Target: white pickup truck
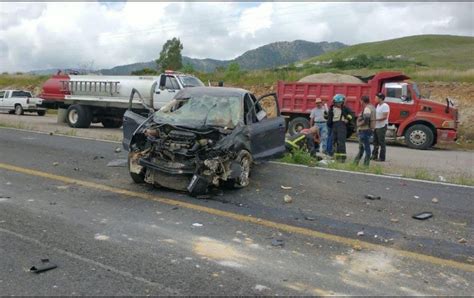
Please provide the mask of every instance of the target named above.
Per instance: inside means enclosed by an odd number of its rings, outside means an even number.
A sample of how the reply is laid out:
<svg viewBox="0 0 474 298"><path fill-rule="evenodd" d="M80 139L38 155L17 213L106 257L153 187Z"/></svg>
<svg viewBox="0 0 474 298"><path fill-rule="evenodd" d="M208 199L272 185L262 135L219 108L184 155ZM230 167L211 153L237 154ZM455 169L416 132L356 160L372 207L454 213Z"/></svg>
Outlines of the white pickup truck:
<svg viewBox="0 0 474 298"><path fill-rule="evenodd" d="M37 98L32 96L31 92L27 91L17 90L0 90L0 111L6 111L10 113L14 113L17 115L22 115L26 112L36 112L40 116L44 116L47 110L38 106L42 103L42 98Z"/></svg>

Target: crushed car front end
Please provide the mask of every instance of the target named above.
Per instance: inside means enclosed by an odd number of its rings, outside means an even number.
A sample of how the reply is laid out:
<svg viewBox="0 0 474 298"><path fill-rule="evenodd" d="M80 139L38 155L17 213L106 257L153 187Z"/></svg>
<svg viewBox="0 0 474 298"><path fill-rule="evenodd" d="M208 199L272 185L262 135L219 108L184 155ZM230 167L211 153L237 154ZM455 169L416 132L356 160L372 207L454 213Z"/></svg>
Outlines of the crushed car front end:
<svg viewBox="0 0 474 298"><path fill-rule="evenodd" d="M251 157L250 153L246 154L246 161L242 163L241 152L248 152L250 147L247 127L237 120L241 118L240 103L240 97L234 97L222 99L215 97L197 98L193 101L188 98L176 100L148 119L137 128L130 139L129 152L129 171L136 182L142 182L177 190L186 191L195 196L205 194L210 186L218 186L223 183L233 184L238 181L240 185L246 186L250 169Z"/></svg>

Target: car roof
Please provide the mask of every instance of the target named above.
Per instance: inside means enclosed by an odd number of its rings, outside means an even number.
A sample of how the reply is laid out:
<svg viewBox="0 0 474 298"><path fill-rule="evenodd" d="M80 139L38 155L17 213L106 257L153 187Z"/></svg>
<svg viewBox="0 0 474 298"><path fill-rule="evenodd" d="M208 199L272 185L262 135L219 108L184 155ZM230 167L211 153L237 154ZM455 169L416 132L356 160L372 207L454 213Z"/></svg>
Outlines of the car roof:
<svg viewBox="0 0 474 298"><path fill-rule="evenodd" d="M221 87L189 87L183 89L177 94L175 98L186 98L194 96L204 95L223 96L234 96L243 97L247 93L251 93L244 89L239 88Z"/></svg>

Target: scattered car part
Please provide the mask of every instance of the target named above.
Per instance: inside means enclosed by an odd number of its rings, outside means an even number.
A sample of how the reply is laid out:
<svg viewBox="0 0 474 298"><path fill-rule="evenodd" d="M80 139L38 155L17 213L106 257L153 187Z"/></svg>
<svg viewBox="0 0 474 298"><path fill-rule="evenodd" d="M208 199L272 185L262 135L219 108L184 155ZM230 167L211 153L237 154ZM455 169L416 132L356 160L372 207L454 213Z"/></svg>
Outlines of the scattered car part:
<svg viewBox="0 0 474 298"><path fill-rule="evenodd" d="M41 264L33 266L30 268L30 272L36 273L36 274L40 273L57 268L57 265L49 262L49 259L41 259Z"/></svg>
<svg viewBox="0 0 474 298"><path fill-rule="evenodd" d="M418 220L425 220L430 218L433 217L433 213L429 212L423 212L416 214L411 217Z"/></svg>
<svg viewBox="0 0 474 298"><path fill-rule="evenodd" d="M370 194L366 195L365 194L365 198L371 200L379 200L382 198L379 196L377 196Z"/></svg>
<svg viewBox="0 0 474 298"><path fill-rule="evenodd" d="M277 247L283 247L284 245L284 240L280 239L272 239L271 245Z"/></svg>

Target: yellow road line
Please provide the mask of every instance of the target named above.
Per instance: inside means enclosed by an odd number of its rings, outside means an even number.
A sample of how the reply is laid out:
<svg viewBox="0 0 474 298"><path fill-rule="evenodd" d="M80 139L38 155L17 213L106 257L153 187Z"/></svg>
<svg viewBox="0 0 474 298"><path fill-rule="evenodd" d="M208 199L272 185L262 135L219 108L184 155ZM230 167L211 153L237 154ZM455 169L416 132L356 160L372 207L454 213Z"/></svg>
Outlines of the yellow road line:
<svg viewBox="0 0 474 298"><path fill-rule="evenodd" d="M135 197L155 201L174 206L178 206L214 215L232 219L282 231L335 242L349 246L360 246L361 248L377 250L428 263L437 265L450 267L465 271L474 272L474 265L469 264L452 260L445 259L405 250L393 248L340 236L316 231L311 229L284 224L268 220L260 219L230 212L166 198L161 197L154 195L118 188L96 183L53 174L3 163L0 163L0 169L2 169L15 172L78 185L92 189L109 192L131 197Z"/></svg>

